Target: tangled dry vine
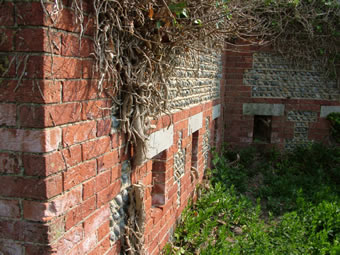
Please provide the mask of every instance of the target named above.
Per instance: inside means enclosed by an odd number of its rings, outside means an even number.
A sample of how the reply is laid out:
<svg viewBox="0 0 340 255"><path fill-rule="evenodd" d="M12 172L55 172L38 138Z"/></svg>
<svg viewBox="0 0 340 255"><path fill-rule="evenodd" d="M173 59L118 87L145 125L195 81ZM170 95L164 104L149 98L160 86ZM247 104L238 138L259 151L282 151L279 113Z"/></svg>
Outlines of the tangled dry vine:
<svg viewBox="0 0 340 255"><path fill-rule="evenodd" d="M101 90L106 90L115 103L115 110L120 122L121 130L126 134L128 143L134 146L134 165L141 165L146 159L146 143L153 119L157 119L161 115L170 111L168 104L168 82L176 63L176 58L180 53L192 59L195 51L202 51L207 48L222 49L226 43L238 51L240 45L271 45L278 51L298 63L311 63L317 59L322 62L322 67L334 75L339 67L340 23L340 8L338 0L188 0L96 0L92 1L82 0L72 0L72 8L76 14L77 22L81 29L81 37L84 30L84 18L83 3L93 3L93 14L95 20L94 55L96 62L96 70L100 75L98 86ZM54 7L49 11L45 10L52 21L64 7L60 0L54 0Z"/></svg>

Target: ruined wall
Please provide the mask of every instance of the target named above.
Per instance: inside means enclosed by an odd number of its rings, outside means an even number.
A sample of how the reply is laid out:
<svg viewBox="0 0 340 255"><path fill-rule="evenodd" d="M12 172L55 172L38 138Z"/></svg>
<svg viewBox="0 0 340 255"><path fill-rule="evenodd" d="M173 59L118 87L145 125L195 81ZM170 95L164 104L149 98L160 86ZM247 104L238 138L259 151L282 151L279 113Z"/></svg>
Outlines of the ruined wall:
<svg viewBox="0 0 340 255"><path fill-rule="evenodd" d="M39 1L6 1L0 5L0 29L6 39L0 41L1 73L10 67L0 85L0 253L17 255L24 254L119 254L125 244L121 242L125 229L129 187L139 182L145 186L144 202L145 212L145 249L148 254L157 254L167 241L181 212L192 196L195 186L203 177L204 167L209 164L208 148L221 142L221 102L219 98L221 67L219 56L200 56L199 61L191 66L179 66L171 85L173 114L161 117L150 137L148 155L150 159L142 167L132 168L130 162L133 152L124 153L125 147L124 135L117 130L109 108L112 104L110 99L97 91L97 75L93 71L94 61L90 55L93 50L91 38L93 31L93 21L89 15L85 15L86 28L80 42L80 29L75 23L74 14L64 0L65 5L59 17L47 17ZM54 7L46 2L45 7L50 12ZM91 6L84 6L86 12L90 13ZM193 78L198 73L200 78Z"/></svg>
<svg viewBox="0 0 340 255"><path fill-rule="evenodd" d="M249 47L243 52L225 52L225 64L224 74L226 78L225 105L226 109L225 116L227 126L226 141L241 146L246 146L250 144L265 144L287 149L292 149L299 145L307 144L312 141L329 142L329 125L325 117L332 111L340 111L340 90L337 86L337 82L325 79L324 75L317 68L318 63L311 63L310 67L300 68L295 67L282 57L268 49L262 50ZM261 129L267 129L260 123L267 122L268 130L261 134ZM261 136L269 136L261 139Z"/></svg>

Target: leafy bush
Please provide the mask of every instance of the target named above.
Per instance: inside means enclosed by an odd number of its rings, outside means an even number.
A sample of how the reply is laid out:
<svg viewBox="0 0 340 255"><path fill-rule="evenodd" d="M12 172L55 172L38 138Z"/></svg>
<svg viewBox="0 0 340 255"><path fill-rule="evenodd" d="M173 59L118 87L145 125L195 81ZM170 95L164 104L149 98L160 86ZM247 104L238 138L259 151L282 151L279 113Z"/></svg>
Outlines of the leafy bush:
<svg viewBox="0 0 340 255"><path fill-rule="evenodd" d="M340 113L332 113L328 115L327 118L330 121L331 125L331 133L337 143L340 143Z"/></svg>

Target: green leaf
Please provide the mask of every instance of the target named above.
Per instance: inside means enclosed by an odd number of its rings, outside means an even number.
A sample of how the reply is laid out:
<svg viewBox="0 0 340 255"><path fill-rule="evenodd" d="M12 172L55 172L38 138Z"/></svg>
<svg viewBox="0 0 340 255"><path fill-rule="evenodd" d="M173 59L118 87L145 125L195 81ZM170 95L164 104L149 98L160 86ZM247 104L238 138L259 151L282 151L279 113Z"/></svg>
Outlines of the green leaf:
<svg viewBox="0 0 340 255"><path fill-rule="evenodd" d="M194 19L194 24L197 25L202 26L202 21L200 19L196 19L195 21Z"/></svg>
<svg viewBox="0 0 340 255"><path fill-rule="evenodd" d="M186 8L187 6L186 2L182 2L175 4L171 4L168 6L171 11L176 14L176 15L179 19L182 15L183 16L186 18L188 17L188 12Z"/></svg>

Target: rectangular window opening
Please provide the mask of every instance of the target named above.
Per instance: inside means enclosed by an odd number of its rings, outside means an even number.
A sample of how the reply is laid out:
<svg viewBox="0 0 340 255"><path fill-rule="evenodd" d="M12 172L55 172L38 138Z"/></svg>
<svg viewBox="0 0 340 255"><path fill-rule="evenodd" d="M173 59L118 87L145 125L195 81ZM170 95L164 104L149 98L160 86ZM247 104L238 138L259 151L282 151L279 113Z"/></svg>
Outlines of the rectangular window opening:
<svg viewBox="0 0 340 255"><path fill-rule="evenodd" d="M197 170L198 164L198 143L199 135L199 131L197 131L192 134L192 150L191 163L191 167L196 169L197 172L198 168Z"/></svg>
<svg viewBox="0 0 340 255"><path fill-rule="evenodd" d="M254 142L270 143L271 142L272 122L272 116L269 116L255 115L254 118L253 141Z"/></svg>
<svg viewBox="0 0 340 255"><path fill-rule="evenodd" d="M165 188L166 166L166 150L163 151L152 158L153 163L152 164L152 176L153 184L151 193L152 197L152 206L157 207L157 206L161 206L165 204Z"/></svg>
<svg viewBox="0 0 340 255"><path fill-rule="evenodd" d="M218 143L218 139L219 141L218 136L218 118L214 120L214 134L213 145L216 149Z"/></svg>

